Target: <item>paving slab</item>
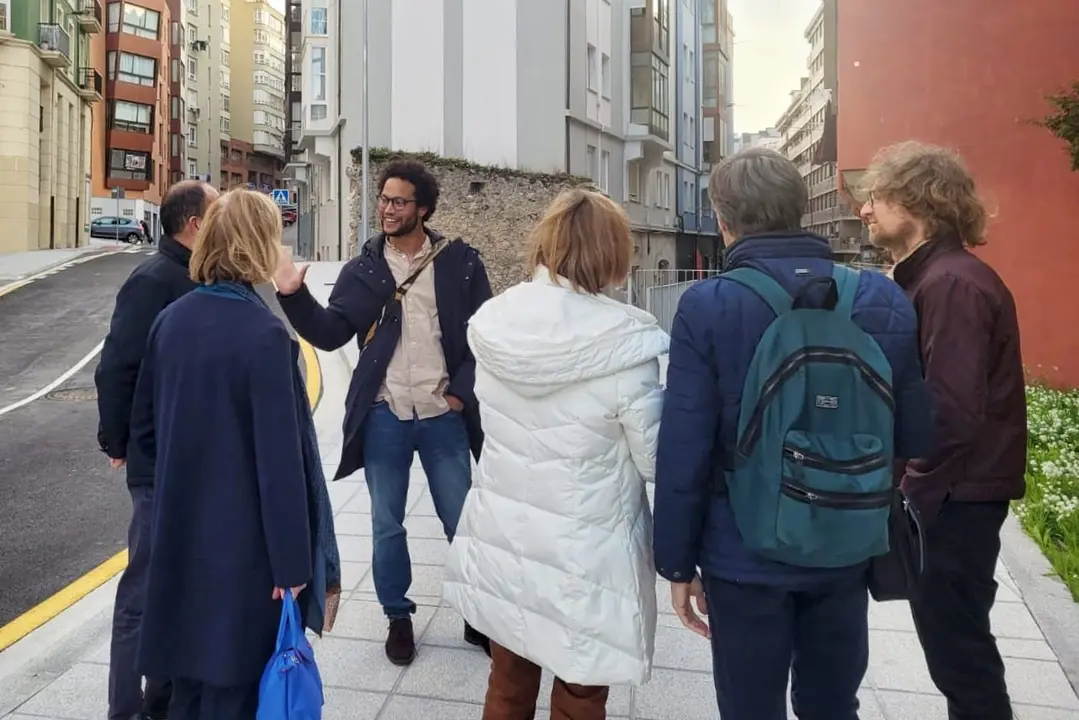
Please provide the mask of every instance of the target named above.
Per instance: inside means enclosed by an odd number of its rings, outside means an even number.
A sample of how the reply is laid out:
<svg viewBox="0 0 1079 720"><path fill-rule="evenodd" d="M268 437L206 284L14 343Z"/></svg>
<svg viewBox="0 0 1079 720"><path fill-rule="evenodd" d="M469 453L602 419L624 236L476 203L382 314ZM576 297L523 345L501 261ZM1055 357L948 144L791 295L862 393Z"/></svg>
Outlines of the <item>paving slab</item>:
<svg viewBox="0 0 1079 720"><path fill-rule="evenodd" d="M330 486L343 562L344 598L334 632L313 643L326 688L325 717L329 720L474 720L481 715L489 668L486 655L463 641L463 620L439 598L447 544L419 463L412 470L406 522L413 565L412 599L419 605L414 620L418 646L417 660L408 668L395 667L385 659L383 645L386 623L375 596L371 570L370 500L361 472ZM669 607L669 585L661 579L657 581L659 612L653 680L642 688L612 687L608 710L610 717L637 720L717 720L708 644L682 628ZM1000 598L991 618L998 634L1018 720L1079 720L1079 700L1049 639L1024 600L1023 586L1003 562L999 567ZM907 606L903 603L872 604L870 610L871 664L861 692L861 720L947 720L946 704L931 682ZM91 643L60 672L40 677L40 688L11 710L11 720L89 720L105 716L108 650L104 625ZM348 372L325 368L326 392L316 419L322 444L331 451L339 439L340 402ZM552 679L546 672L539 705L547 708ZM326 364L343 362L340 353L322 353L319 359ZM107 613L97 613L95 623L107 623Z"/></svg>

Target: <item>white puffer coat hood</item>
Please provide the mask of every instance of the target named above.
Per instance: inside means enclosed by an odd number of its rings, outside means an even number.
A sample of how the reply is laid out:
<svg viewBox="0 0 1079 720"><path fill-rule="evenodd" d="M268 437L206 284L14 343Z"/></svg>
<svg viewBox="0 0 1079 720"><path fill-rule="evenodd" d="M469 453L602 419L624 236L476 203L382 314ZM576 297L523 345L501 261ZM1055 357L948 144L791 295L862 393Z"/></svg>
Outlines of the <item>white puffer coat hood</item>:
<svg viewBox="0 0 1079 720"><path fill-rule="evenodd" d="M658 357L667 352L669 339L650 314L606 297L574 292L563 278L554 281L542 267L532 279L485 303L469 323L469 342L477 363L475 392L480 403L485 442L472 488L466 501L446 568L445 597L475 627L505 648L550 670L566 682L588 685L643 684L650 676L656 620L655 574L651 553L651 517L644 483L654 477L656 439L662 406Z"/></svg>

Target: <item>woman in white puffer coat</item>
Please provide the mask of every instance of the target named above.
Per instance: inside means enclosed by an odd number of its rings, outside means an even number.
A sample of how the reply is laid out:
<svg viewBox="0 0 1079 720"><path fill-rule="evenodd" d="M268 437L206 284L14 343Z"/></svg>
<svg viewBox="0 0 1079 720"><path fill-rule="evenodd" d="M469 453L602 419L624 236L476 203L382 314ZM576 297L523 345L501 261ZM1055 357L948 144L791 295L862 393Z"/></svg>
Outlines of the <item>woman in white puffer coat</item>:
<svg viewBox="0 0 1079 720"><path fill-rule="evenodd" d="M493 661L483 720L531 719L536 707L542 668L557 676L551 700L552 717L604 718L609 684L644 684L650 677L656 621L655 571L651 551L652 522L645 483L654 479L656 442L662 403L658 358L667 352L669 338L650 314L602 295L602 289L625 280L633 250L627 219L621 207L597 192L578 189L560 194L532 233L533 278L486 302L469 322L468 339L477 363L475 391L480 403L485 443L450 551L443 594L469 624L490 637Z"/></svg>

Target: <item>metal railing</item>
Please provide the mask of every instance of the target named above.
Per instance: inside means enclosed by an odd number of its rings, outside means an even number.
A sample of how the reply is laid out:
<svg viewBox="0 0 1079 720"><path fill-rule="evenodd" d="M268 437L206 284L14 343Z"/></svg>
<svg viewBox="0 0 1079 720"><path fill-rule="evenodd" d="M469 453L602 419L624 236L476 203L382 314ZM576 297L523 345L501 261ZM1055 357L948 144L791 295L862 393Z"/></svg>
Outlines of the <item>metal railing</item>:
<svg viewBox="0 0 1079 720"><path fill-rule="evenodd" d="M39 23L38 26L39 33L38 46L43 50L51 52L59 52L70 60L71 55L70 48L71 42L68 33L59 24L45 23Z"/></svg>
<svg viewBox="0 0 1079 720"><path fill-rule="evenodd" d="M103 95L104 84L102 75L95 69L91 67L84 67L80 69L79 78L79 88L86 90L91 90L99 95Z"/></svg>
<svg viewBox="0 0 1079 720"><path fill-rule="evenodd" d="M611 293L616 298L629 303L654 315L662 328L669 334L680 299L685 291L695 283L719 275L719 270L699 270L645 269L638 268L633 271L627 279L625 286Z"/></svg>
<svg viewBox="0 0 1079 720"><path fill-rule="evenodd" d="M102 6L99 0L82 0L80 14L89 15L93 17L99 25L103 22L103 15Z"/></svg>

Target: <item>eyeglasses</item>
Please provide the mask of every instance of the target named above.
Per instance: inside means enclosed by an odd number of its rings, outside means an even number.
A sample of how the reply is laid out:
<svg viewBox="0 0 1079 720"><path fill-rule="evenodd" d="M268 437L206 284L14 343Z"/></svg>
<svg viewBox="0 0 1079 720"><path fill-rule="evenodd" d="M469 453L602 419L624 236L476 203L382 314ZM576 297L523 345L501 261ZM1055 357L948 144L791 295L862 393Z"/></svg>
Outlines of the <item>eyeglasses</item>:
<svg viewBox="0 0 1079 720"><path fill-rule="evenodd" d="M383 194L378 197L379 206L384 208L390 205L399 210L403 209L412 203L416 203L415 199L410 199L398 197L390 197Z"/></svg>

